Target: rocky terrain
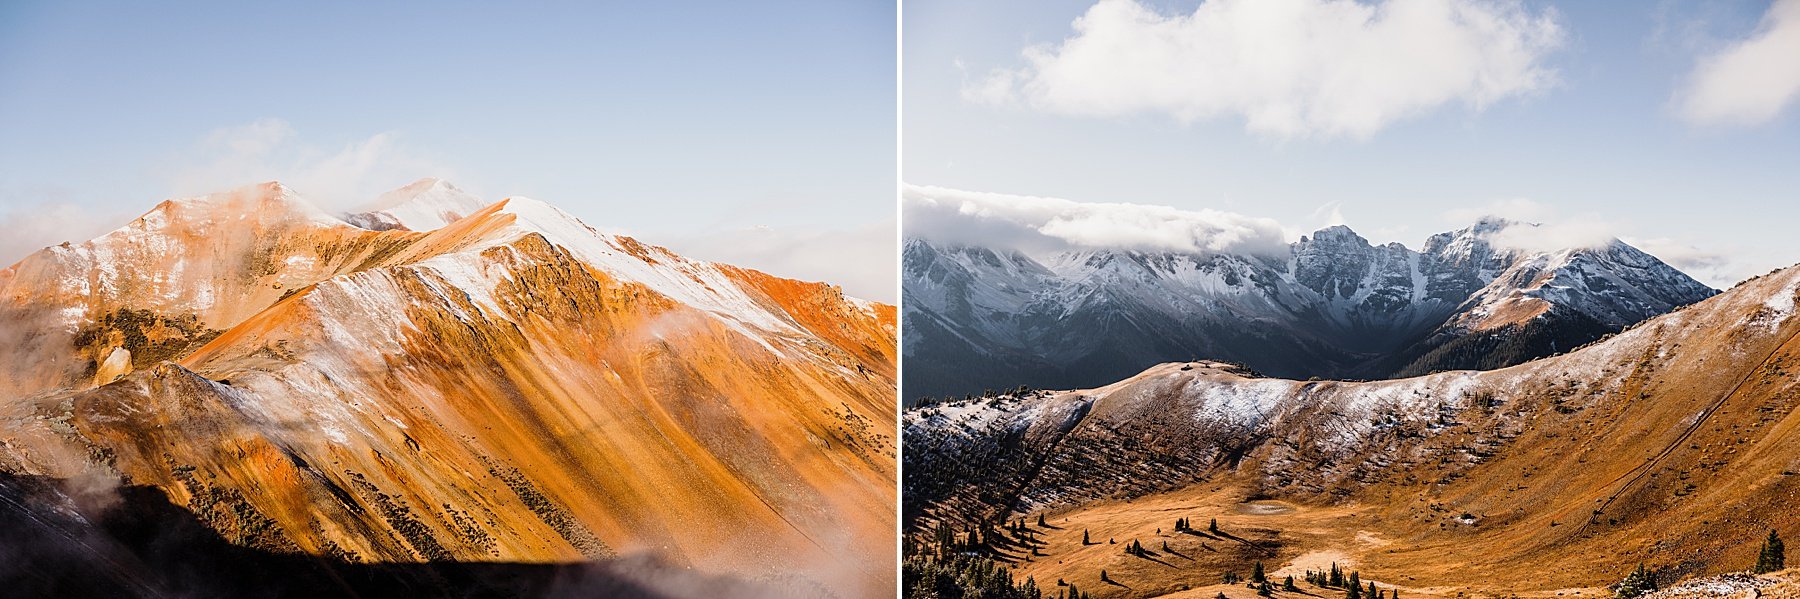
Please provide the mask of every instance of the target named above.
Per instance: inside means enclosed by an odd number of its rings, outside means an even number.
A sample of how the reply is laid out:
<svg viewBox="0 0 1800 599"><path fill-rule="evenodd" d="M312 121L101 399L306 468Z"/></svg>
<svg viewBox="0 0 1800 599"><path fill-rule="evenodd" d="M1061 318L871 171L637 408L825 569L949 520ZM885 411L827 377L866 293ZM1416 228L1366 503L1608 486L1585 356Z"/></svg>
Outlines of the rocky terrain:
<svg viewBox="0 0 1800 599"><path fill-rule="evenodd" d="M327 573L365 565L621 563L646 559L668 569L773 584L785 595L862 596L893 588L895 309L846 296L833 285L787 280L747 269L690 260L631 238L598 232L549 204L518 197L487 203L440 181L425 180L385 196L376 211L343 217L324 213L278 182L163 203L131 224L92 241L45 248L0 274L0 471L35 482L0 507L33 522L102 522L105 510L55 509L42 497L161 497L232 549L320 560ZM147 547L115 536L107 543L78 543L68 564L112 564L149 596L176 592L180 581L154 578L104 547ZM458 589L468 575L414 569L427 588Z"/></svg>
<svg viewBox="0 0 1800 599"><path fill-rule="evenodd" d="M1800 442L1800 319L1794 319L1800 266L1772 273L1568 353L1491 371L1452 371L1405 379L1357 382L1268 378L1233 364L1205 361L1164 363L1107 386L1071 391L1013 389L977 399L928 402L904 413L904 526L917 541L947 526L960 539L977 530L981 553L1044 585L1059 579L1100 596L1212 596L1223 573L1248 574L1254 561L1295 575L1335 562L1410 596L1601 596L1641 561L1663 583L1748 569L1768 531L1800 532ZM1178 533L1175 519L1218 523L1221 532ZM1157 554L1129 555L1116 544L1136 541Z"/></svg>
<svg viewBox="0 0 1800 599"><path fill-rule="evenodd" d="M1499 237L1536 226L1487 218L1469 228L1431 236L1417 252L1399 244L1373 245L1344 226L1329 227L1290 245L1286 255L1189 254L1095 249L1035 257L1019 251L909 239L904 248L905 355L908 365L903 394L911 402L923 397L959 396L1026 385L1045 388L1096 387L1170 360L1204 359L1234 362L1266 374L1290 378L1371 379L1411 376L1442 370L1499 368L1566 351L1656 315L1710 297L1717 292L1616 238L1593 246L1544 251L1522 250Z"/></svg>

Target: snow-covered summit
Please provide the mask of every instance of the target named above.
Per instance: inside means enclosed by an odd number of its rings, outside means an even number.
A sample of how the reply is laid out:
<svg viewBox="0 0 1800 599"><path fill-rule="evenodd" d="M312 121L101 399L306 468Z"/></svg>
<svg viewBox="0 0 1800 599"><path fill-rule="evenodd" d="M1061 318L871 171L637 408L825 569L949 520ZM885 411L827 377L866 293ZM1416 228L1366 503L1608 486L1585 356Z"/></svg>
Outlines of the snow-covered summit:
<svg viewBox="0 0 1800 599"><path fill-rule="evenodd" d="M369 211L347 215L345 220L360 227L373 230L386 230L401 229L417 231L432 231L479 211L490 203L441 179L427 177L379 196Z"/></svg>

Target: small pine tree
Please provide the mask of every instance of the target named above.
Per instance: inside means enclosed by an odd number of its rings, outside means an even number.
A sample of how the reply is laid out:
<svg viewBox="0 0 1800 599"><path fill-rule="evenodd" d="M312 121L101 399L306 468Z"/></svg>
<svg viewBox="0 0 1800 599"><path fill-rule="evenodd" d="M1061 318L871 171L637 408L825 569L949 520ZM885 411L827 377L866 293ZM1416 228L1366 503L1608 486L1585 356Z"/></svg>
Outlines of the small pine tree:
<svg viewBox="0 0 1800 599"><path fill-rule="evenodd" d="M1367 592L1366 594L1373 599L1374 598L1378 598L1380 594L1374 582L1368 582Z"/></svg>
<svg viewBox="0 0 1800 599"><path fill-rule="evenodd" d="M1615 587L1615 599L1634 599L1650 592L1656 590L1653 577L1647 571L1644 564L1640 562L1639 566Z"/></svg>
<svg viewBox="0 0 1800 599"><path fill-rule="evenodd" d="M1282 588L1283 590L1289 592L1295 592L1299 590L1293 577L1290 575L1285 578Z"/></svg>
<svg viewBox="0 0 1800 599"><path fill-rule="evenodd" d="M1100 572L1100 580L1103 582L1112 582L1107 573L1103 568Z"/></svg>
<svg viewBox="0 0 1800 599"><path fill-rule="evenodd" d="M1044 515L1040 513L1037 519L1037 526L1041 528L1047 526Z"/></svg>
<svg viewBox="0 0 1800 599"><path fill-rule="evenodd" d="M1257 595L1261 597L1271 597L1272 595L1271 588L1267 582L1263 582L1258 586Z"/></svg>
<svg viewBox="0 0 1800 599"><path fill-rule="evenodd" d="M1361 587L1357 585L1351 585L1346 588L1346 592L1345 599L1361 599Z"/></svg>
<svg viewBox="0 0 1800 599"><path fill-rule="evenodd" d="M1331 587L1341 587L1344 583L1343 575L1341 570L1335 562L1332 562L1326 586Z"/></svg>
<svg viewBox="0 0 1800 599"><path fill-rule="evenodd" d="M1760 548L1758 559L1752 571L1754 573L1759 574L1777 571L1785 568L1785 550L1783 542L1775 531L1772 529Z"/></svg>
<svg viewBox="0 0 1800 599"><path fill-rule="evenodd" d="M1214 533L1219 533L1218 525L1216 518L1210 520L1209 525L1209 532Z"/></svg>
<svg viewBox="0 0 1800 599"><path fill-rule="evenodd" d="M1087 529L1084 529L1082 542L1083 546L1091 544L1089 533Z"/></svg>
<svg viewBox="0 0 1800 599"><path fill-rule="evenodd" d="M1352 589L1358 589L1361 585L1359 572L1352 572L1345 582L1345 586Z"/></svg>
<svg viewBox="0 0 1800 599"><path fill-rule="evenodd" d="M1263 583L1267 581L1263 563L1258 561L1253 564L1253 568L1251 573L1250 580L1255 583Z"/></svg>

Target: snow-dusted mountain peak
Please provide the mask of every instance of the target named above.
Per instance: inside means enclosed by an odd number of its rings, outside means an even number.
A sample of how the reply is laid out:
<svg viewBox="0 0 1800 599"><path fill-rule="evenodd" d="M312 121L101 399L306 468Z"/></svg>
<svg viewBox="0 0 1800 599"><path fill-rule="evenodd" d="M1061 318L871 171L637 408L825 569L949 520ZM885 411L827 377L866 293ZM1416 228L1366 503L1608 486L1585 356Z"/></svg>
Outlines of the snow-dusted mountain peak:
<svg viewBox="0 0 1800 599"><path fill-rule="evenodd" d="M348 222L367 229L376 230L403 229L417 231L432 231L479 211L492 203L484 200L441 179L427 177L387 193L378 198L369 211L352 214L345 217Z"/></svg>
<svg viewBox="0 0 1800 599"><path fill-rule="evenodd" d="M1205 358L1238 361L1267 373L1291 377L1370 378L1450 368L1490 368L1557 352L1717 293L1673 268L1617 239L1542 250L1526 247L1560 238L1528 223L1487 216L1467 228L1432 235L1418 252L1398 243L1374 245L1345 225L1328 226L1289 245L1286 259L1236 254L1201 255L1092 248L1031 258L1008 248L936 247L922 240L909 241L905 258L908 372L907 397L1019 386L1079 386L1112 380L1161 361ZM1502 352L1497 344L1521 334L1532 339ZM1480 337L1492 343L1479 349L1457 344L1460 339ZM976 384L946 387L938 381L975 380Z"/></svg>
<svg viewBox="0 0 1800 599"><path fill-rule="evenodd" d="M292 188L278 181L269 181L211 194L170 199L159 204L138 220L165 218L177 213L190 217L245 220L254 219L262 221L297 218L325 225L338 225L344 222L317 207Z"/></svg>

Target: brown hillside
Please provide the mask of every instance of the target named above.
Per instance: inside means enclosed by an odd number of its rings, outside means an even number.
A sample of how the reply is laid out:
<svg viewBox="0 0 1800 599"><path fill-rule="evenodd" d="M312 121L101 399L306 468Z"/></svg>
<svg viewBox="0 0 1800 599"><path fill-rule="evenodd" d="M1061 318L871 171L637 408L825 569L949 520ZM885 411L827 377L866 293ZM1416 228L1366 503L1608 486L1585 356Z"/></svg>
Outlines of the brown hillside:
<svg viewBox="0 0 1800 599"><path fill-rule="evenodd" d="M1155 596L1216 583L1227 570L1247 574L1258 556L1273 570L1311 567L1328 555L1374 579L1432 595L1513 593L1550 596L1613 583L1642 561L1667 580L1746 569L1769 528L1800 536L1800 415L1796 415L1800 320L1793 318L1800 269L1791 267L1575 352L1493 372L1449 372L1411 379L1360 383L1249 378L1226 364L1165 364L1105 388L942 404L907 412L907 525L920 531L942 520L963 526L1048 512L1056 529L1039 531L1047 546L1019 569L1041 581L1063 579L1103 596ZM1117 545L1080 546L1084 527L1098 539L1137 540L1157 549L1164 538L1185 557L1127 557ZM1228 537L1170 535L1177 516L1201 523L1217 517ZM1016 563L1029 551L1005 546L996 555ZM1099 569L1126 586L1100 584Z"/></svg>

